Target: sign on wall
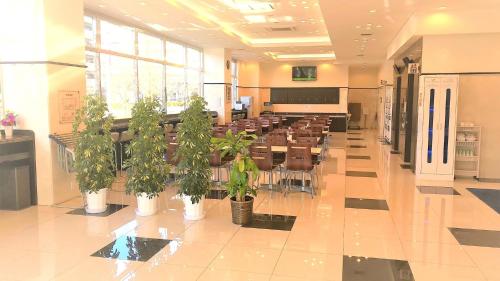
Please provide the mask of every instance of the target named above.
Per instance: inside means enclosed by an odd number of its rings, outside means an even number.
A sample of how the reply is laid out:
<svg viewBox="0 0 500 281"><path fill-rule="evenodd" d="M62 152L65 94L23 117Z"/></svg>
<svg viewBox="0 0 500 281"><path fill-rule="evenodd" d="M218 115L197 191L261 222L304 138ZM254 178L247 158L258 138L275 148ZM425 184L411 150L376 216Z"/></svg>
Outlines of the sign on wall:
<svg viewBox="0 0 500 281"><path fill-rule="evenodd" d="M69 91L63 90L65 91L59 91L59 123L61 124L72 123L77 110L79 106L79 91Z"/></svg>
<svg viewBox="0 0 500 281"><path fill-rule="evenodd" d="M408 64L408 73L411 74L419 74L420 72L420 67L419 63L412 63Z"/></svg>

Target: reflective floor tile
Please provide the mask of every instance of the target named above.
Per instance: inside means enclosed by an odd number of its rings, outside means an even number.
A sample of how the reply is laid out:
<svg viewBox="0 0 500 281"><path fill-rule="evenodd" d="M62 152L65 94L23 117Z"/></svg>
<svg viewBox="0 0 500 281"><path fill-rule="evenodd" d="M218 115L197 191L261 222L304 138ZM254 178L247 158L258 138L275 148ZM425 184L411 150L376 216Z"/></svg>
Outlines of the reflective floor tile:
<svg viewBox="0 0 500 281"><path fill-rule="evenodd" d="M91 216L102 217L106 217L112 214L117 212L122 209L128 206L129 205L113 204L108 204L108 208L104 212L100 213L87 213L85 209L83 208L76 209L69 212L67 212L67 214L78 215Z"/></svg>
<svg viewBox="0 0 500 281"><path fill-rule="evenodd" d="M237 280L256 281L268 281L270 276L266 274L247 272L242 271L226 270L216 270L212 268L209 268L200 276L199 281L233 281Z"/></svg>
<svg viewBox="0 0 500 281"><path fill-rule="evenodd" d="M254 247L258 248L281 249L284 247L286 241L289 236L290 232L286 231L264 229L250 228L240 228L234 236L229 243L229 245L240 246Z"/></svg>
<svg viewBox="0 0 500 281"><path fill-rule="evenodd" d="M407 258L410 261L441 264L452 265L475 266L473 262L466 252L462 248L460 245L456 244L427 243L428 242L403 242L403 248Z"/></svg>
<svg viewBox="0 0 500 281"><path fill-rule="evenodd" d="M183 265L161 264L148 263L143 265L134 272L134 277L130 280L139 281L164 280L179 280L186 281L197 280L205 268L203 267L195 267Z"/></svg>
<svg viewBox="0 0 500 281"><path fill-rule="evenodd" d="M383 210L389 210L387 203L385 200L370 199L356 198L346 198L345 201L345 207L348 208L362 209Z"/></svg>
<svg viewBox="0 0 500 281"><path fill-rule="evenodd" d="M238 271L271 274L275 267L277 261L280 256L281 250L258 248L234 246L228 245L221 251L217 257L208 268L208 270L233 270ZM242 280L240 279L231 279L234 280Z"/></svg>
<svg viewBox="0 0 500 281"><path fill-rule="evenodd" d="M413 273L407 261L388 259L370 258L355 256L344 256L343 261L343 281L377 281L381 280L406 281L414 281Z"/></svg>
<svg viewBox="0 0 500 281"><path fill-rule="evenodd" d="M488 230L475 229L453 228L449 228L450 231L458 241L462 245L472 246L500 248L500 231Z"/></svg>
<svg viewBox="0 0 500 281"><path fill-rule="evenodd" d="M325 280L340 281L342 274L342 256L329 254L320 253L284 250L281 255L272 275L299 278L302 280Z"/></svg>
<svg viewBox="0 0 500 281"><path fill-rule="evenodd" d="M419 193L427 194L446 195L461 195L460 193L453 188L451 187L430 186L429 186L417 186L417 189L421 192Z"/></svg>
<svg viewBox="0 0 500 281"><path fill-rule="evenodd" d="M367 148L367 146L363 145L349 145L350 148Z"/></svg>
<svg viewBox="0 0 500 281"><path fill-rule="evenodd" d="M478 268L474 267L453 265L448 265L428 263L424 263L414 262L410 261L410 265L413 273L417 281L482 281L486 280L481 273Z"/></svg>
<svg viewBox="0 0 500 281"><path fill-rule="evenodd" d="M466 189L469 191L494 210L499 214L500 214L500 190L490 189L468 188Z"/></svg>
<svg viewBox="0 0 500 281"><path fill-rule="evenodd" d="M360 155L347 155L346 158L349 159L367 160L370 160L371 158L370 156Z"/></svg>
<svg viewBox="0 0 500 281"><path fill-rule="evenodd" d="M148 238L129 236L122 236L90 256L99 257L112 259L136 261L147 261L167 245L171 242L171 240Z"/></svg>
<svg viewBox="0 0 500 281"><path fill-rule="evenodd" d="M346 176L355 177L370 177L375 178L377 177L377 173L376 172L358 171L346 171Z"/></svg>
<svg viewBox="0 0 500 281"><path fill-rule="evenodd" d="M292 230L294 224L297 216L272 215L274 214L262 214L254 213L252 219L250 223L241 227L253 228L257 228L275 230L281 230L288 231Z"/></svg>
<svg viewBox="0 0 500 281"><path fill-rule="evenodd" d="M209 191L205 198L210 199L216 199L223 200L226 196L227 198L228 194L227 190L219 190L211 189L213 190L209 190Z"/></svg>

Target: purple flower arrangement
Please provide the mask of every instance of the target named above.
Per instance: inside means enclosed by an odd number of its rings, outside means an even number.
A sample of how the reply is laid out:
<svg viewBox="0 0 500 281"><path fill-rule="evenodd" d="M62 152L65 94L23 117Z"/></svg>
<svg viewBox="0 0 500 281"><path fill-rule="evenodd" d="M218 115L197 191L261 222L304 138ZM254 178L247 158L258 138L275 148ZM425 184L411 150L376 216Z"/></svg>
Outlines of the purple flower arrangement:
<svg viewBox="0 0 500 281"><path fill-rule="evenodd" d="M12 112L7 112L5 115L5 116L1 121L2 126L15 126L16 124L16 114Z"/></svg>

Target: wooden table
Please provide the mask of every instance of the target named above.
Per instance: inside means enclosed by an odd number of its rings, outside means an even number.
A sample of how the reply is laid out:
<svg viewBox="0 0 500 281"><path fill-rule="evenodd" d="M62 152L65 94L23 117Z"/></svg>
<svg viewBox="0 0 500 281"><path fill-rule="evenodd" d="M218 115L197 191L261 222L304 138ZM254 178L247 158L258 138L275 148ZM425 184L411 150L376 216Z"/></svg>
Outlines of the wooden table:
<svg viewBox="0 0 500 281"><path fill-rule="evenodd" d="M272 146L272 152L281 153L286 153L287 151L287 146ZM312 147L311 150L311 154L316 155L320 155L321 153L322 148L320 147Z"/></svg>

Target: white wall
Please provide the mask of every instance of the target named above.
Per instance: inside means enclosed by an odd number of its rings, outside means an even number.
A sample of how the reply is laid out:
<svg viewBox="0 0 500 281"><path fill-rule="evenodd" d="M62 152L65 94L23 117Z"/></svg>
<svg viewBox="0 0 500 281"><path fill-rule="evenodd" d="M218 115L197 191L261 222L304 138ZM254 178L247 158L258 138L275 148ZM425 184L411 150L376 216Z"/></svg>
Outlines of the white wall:
<svg viewBox="0 0 500 281"><path fill-rule="evenodd" d="M66 1L52 0L17 0L15 1L0 1L0 21L3 27L8 27L0 30L0 61L19 61L23 62L38 61L43 62L38 64L7 64L1 65L6 108L18 113L19 117L18 128L22 129L33 130L35 134L38 204L49 205L63 201L79 194L78 187L71 182L63 181L56 169L57 165L48 135L52 133L66 133L71 131L71 124L61 123L59 119L59 92L64 91L78 91L82 98L85 94L85 68L46 64L43 61L51 61L75 64L83 64L84 60L83 7L83 0Z"/></svg>
<svg viewBox="0 0 500 281"><path fill-rule="evenodd" d="M423 37L422 68L422 73L444 73L477 72L500 72L500 33L489 33L487 34L465 34L443 35L427 35Z"/></svg>
<svg viewBox="0 0 500 281"><path fill-rule="evenodd" d="M230 69L227 69L226 62L231 60L231 54L230 50L222 48L208 48L204 50L204 67L205 71L204 82L204 96L208 104L208 108L211 110L217 111L219 116L218 121L220 125L231 121L231 114L232 104L231 100L227 98L226 91L229 87L230 90L231 76Z"/></svg>
<svg viewBox="0 0 500 281"><path fill-rule="evenodd" d="M357 66L350 66L348 74L348 82L349 88L377 88L379 85L378 74L379 70L379 66L374 66L364 67L356 65Z"/></svg>

